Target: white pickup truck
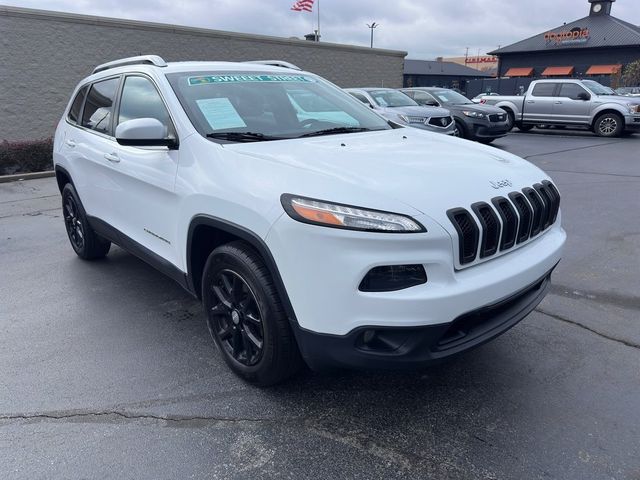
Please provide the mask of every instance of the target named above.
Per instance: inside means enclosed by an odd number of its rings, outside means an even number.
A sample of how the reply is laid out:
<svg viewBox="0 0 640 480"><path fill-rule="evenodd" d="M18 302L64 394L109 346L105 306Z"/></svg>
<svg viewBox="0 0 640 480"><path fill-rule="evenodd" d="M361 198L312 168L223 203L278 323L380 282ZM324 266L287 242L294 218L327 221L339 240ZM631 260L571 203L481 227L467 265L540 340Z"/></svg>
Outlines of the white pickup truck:
<svg viewBox="0 0 640 480"><path fill-rule="evenodd" d="M592 80L565 79L561 80L540 80L532 82L524 96L487 96L482 99L482 103L499 107L507 112L512 127L517 126L520 130L527 131L538 125L571 126L588 126L595 134L605 137L616 137L621 135L640 131L640 100L635 98L619 96L611 89Z"/></svg>

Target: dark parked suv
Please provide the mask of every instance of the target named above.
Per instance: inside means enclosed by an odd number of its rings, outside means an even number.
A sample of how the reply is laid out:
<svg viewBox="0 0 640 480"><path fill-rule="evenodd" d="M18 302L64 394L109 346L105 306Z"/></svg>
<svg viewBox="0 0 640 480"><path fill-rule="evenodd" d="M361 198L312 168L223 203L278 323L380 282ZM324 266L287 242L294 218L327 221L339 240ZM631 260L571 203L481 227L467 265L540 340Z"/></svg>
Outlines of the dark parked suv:
<svg viewBox="0 0 640 480"><path fill-rule="evenodd" d="M505 136L510 131L507 115L504 110L496 107L476 104L462 95L453 90L434 87L417 87L400 90L421 105L438 106L446 108L450 111L455 120L458 136L484 143L489 143L498 138Z"/></svg>

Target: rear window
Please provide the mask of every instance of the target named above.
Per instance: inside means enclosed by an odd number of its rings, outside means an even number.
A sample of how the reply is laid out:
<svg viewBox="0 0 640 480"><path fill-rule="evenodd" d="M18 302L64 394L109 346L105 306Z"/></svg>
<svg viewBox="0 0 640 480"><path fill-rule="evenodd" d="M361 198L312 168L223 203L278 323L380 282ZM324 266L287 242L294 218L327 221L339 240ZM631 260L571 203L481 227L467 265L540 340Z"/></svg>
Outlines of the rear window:
<svg viewBox="0 0 640 480"><path fill-rule="evenodd" d="M83 112L82 126L86 127L101 133L110 134L111 124L111 120L113 112L113 106L119 82L119 77L110 79L94 83L88 93Z"/></svg>
<svg viewBox="0 0 640 480"><path fill-rule="evenodd" d="M538 97L550 97L554 96L554 92L556 88L557 83L540 83L535 86L533 90L532 95Z"/></svg>
<svg viewBox="0 0 640 480"><path fill-rule="evenodd" d="M78 92L74 99L68 114L68 118L71 123L77 124L82 106L88 87L84 85Z"/></svg>

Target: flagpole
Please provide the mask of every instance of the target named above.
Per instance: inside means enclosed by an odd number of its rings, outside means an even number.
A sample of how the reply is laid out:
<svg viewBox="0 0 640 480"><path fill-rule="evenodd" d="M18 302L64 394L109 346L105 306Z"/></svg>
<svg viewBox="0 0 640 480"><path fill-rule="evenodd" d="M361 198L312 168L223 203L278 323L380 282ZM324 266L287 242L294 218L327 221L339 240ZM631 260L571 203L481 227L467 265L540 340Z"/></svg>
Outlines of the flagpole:
<svg viewBox="0 0 640 480"><path fill-rule="evenodd" d="M320 39L320 0L317 0L317 20L318 26L316 39L319 43Z"/></svg>

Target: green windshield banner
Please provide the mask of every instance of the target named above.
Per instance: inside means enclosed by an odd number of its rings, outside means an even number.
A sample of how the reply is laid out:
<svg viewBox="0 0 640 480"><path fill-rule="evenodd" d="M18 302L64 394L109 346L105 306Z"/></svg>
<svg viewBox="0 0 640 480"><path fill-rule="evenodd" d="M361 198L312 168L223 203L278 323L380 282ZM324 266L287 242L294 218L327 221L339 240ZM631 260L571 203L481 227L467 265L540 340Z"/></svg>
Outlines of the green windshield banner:
<svg viewBox="0 0 640 480"><path fill-rule="evenodd" d="M312 78L300 75L253 75L244 74L240 75L214 75L191 77L188 78L188 83L190 86L199 85L203 85L223 83L265 82L313 82Z"/></svg>

